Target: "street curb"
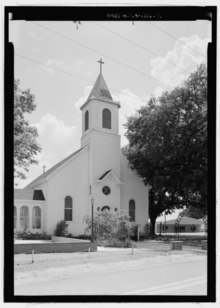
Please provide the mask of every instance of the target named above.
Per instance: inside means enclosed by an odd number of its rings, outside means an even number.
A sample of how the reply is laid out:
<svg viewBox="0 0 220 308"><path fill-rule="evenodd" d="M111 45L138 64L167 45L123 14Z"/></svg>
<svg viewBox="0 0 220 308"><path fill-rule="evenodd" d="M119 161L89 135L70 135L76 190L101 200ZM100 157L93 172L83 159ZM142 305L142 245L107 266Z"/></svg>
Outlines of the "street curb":
<svg viewBox="0 0 220 308"><path fill-rule="evenodd" d="M189 247L183 247L183 251L188 251L202 253L207 254L207 250L199 249L195 249L188 246Z"/></svg>

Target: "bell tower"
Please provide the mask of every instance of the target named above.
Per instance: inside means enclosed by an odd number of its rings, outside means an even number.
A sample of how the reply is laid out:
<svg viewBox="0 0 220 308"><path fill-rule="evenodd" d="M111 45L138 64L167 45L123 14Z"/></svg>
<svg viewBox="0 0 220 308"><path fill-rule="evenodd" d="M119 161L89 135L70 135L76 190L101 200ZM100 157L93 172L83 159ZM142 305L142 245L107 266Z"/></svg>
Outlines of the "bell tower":
<svg viewBox="0 0 220 308"><path fill-rule="evenodd" d="M120 139L118 123L119 121L119 113L120 103L113 100L109 90L102 74L102 66L104 63L101 58L98 62L100 63L100 71L97 79L85 103L81 106L82 116L82 131L81 146L90 145L90 157L91 175L94 180L99 177L108 170L113 170L120 178Z"/></svg>

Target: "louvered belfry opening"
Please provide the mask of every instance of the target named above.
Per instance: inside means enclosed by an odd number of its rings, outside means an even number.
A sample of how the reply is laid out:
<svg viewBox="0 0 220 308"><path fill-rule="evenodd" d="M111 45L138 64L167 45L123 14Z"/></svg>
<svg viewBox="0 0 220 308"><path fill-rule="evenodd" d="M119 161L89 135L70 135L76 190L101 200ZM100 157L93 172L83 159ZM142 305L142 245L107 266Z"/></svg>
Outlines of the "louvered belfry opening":
<svg viewBox="0 0 220 308"><path fill-rule="evenodd" d="M103 116L102 114L103 123L102 121L103 125L102 125L103 127L104 128L111 129L111 113L109 109L105 108L103 111Z"/></svg>

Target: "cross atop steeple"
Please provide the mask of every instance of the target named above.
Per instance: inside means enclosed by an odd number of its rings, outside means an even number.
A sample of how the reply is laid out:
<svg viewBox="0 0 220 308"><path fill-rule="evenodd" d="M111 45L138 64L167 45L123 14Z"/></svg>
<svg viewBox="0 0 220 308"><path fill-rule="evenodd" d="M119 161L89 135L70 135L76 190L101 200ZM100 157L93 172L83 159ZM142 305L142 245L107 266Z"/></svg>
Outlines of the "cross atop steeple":
<svg viewBox="0 0 220 308"><path fill-rule="evenodd" d="M104 61L103 63L102 58L99 58L101 59L97 62L100 63L100 73L102 73L102 64L104 64Z"/></svg>

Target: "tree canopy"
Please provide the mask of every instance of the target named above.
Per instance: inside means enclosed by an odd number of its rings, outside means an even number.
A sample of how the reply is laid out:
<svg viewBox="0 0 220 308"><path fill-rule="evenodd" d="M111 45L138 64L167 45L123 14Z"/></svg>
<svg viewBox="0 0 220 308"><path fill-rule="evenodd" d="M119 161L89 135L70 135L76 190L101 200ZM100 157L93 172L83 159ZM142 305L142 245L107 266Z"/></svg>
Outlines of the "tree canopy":
<svg viewBox="0 0 220 308"><path fill-rule="evenodd" d="M19 80L15 80L14 85L14 174L15 178L19 178L24 179L26 178L24 171L28 171L31 164L37 164L37 161L35 157L40 151L41 149L39 145L36 140L38 135L37 130L35 127L30 126L29 122L25 118L25 113L30 113L35 110L36 106L34 102L35 96L31 94L30 89L24 90L19 89Z"/></svg>
<svg viewBox="0 0 220 308"><path fill-rule="evenodd" d="M144 182L149 188L149 214L152 226L151 233L154 233L154 226L156 218L164 212L169 214L175 209L190 205L206 208L207 184L207 72L206 65L201 64L188 78L182 85L169 92L165 92L157 100L153 97L149 100L148 104L137 111L136 115L129 117L125 126L129 145L124 148L124 153L127 157L131 168L142 178Z"/></svg>
<svg viewBox="0 0 220 308"><path fill-rule="evenodd" d="M181 212L183 216L185 216L197 219L205 219L206 217L206 210L205 212L203 208L202 208L191 206L189 206L189 207L185 209Z"/></svg>

